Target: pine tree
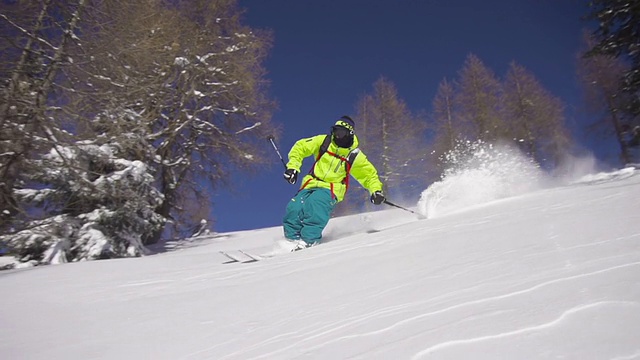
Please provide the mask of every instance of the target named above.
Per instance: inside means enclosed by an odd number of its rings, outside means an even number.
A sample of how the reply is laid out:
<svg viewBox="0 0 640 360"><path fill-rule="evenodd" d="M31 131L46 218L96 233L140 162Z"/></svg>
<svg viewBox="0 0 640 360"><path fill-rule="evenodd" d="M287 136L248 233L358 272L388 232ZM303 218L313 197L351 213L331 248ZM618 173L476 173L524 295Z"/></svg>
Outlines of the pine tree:
<svg viewBox="0 0 640 360"><path fill-rule="evenodd" d="M588 56L578 55L578 76L584 89L589 110L598 116L598 121L594 124L595 128L615 137L620 149L620 158L623 164L631 162L631 158L628 144L625 138L625 127L629 127L633 122L634 116L627 111L628 105L632 102L630 94L624 90L624 74L629 71L629 66L622 59L606 54L595 54ZM586 48L593 48L596 43L592 35L584 34L584 43Z"/></svg>
<svg viewBox="0 0 640 360"><path fill-rule="evenodd" d="M61 146L42 157L35 171L31 175L32 182L40 185L36 188L25 187L14 192L20 203L39 205L47 210L47 215L39 218L27 220L21 230L0 236L0 241L7 244L11 250L21 261L39 264L51 264L84 260L142 255L146 253L145 240L163 226L165 219L156 213L155 209L163 200L162 195L153 186L154 178L145 164L137 160L131 161L120 157L121 153L128 153L122 144L104 142L81 141L71 146Z"/></svg>
<svg viewBox="0 0 640 360"><path fill-rule="evenodd" d="M592 12L588 15L589 19L597 20L600 26L594 33L597 43L593 44L586 56L599 55L609 55L630 63L624 74L623 90L629 95L625 98L628 102L624 104L624 111L634 116L640 116L640 52L638 48L640 44L640 3L636 0L592 0L589 4Z"/></svg>

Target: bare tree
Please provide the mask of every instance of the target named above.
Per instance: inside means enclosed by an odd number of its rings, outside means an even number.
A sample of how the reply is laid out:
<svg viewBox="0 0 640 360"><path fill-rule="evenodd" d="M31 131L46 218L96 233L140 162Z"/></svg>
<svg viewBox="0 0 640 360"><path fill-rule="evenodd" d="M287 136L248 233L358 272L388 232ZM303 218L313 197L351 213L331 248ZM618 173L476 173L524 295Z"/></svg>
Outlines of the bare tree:
<svg viewBox="0 0 640 360"><path fill-rule="evenodd" d="M473 125L473 133L467 135L474 139L479 139L487 141L492 141L505 138L506 126L500 114L501 85L499 81L491 70L485 66L477 56L470 54L467 58L463 67L459 72L458 89L459 89L455 100L459 106L460 111L459 115L463 123L469 123Z"/></svg>
<svg viewBox="0 0 640 360"><path fill-rule="evenodd" d="M432 151L440 168L447 165L446 154L467 141L479 140L490 143L501 142L514 142L539 163L558 162L571 143L569 133L564 124L563 103L547 91L529 71L513 62L503 82L474 55L469 55L463 67L459 72L459 77L453 85L445 79L440 84L433 102L432 122L431 127L434 131Z"/></svg>
<svg viewBox="0 0 640 360"><path fill-rule="evenodd" d="M540 164L551 161L558 162L566 152L570 144L569 133L564 124L564 107L560 99L550 94L538 81L534 75L518 64L512 61L504 82L504 92L502 101L505 121L509 126L509 134L524 152Z"/></svg>
<svg viewBox="0 0 640 360"><path fill-rule="evenodd" d="M95 23L103 23L104 31L94 34L89 51L91 59L83 69L92 81L85 88L87 92L99 86L103 94L106 88L111 97L106 100L111 109L128 109L140 115L147 132L146 141L156 147L148 161L156 168L159 187L165 198L158 212L183 228L189 228L201 219L191 218L192 214L206 212L203 208L212 206L211 192L223 186L232 186L231 173L237 169L248 171L259 167L266 162L263 149L265 135L277 132L270 122L270 115L273 105L267 98L265 72L261 64L270 46L270 35L242 25L241 14L235 0L163 2L165 1L145 1L108 3L109 21L103 21L98 14ZM187 204L199 202L201 208L196 212L187 211ZM161 237L159 231L154 239Z"/></svg>
<svg viewBox="0 0 640 360"><path fill-rule="evenodd" d="M11 243L24 259L51 262L53 252L69 260L107 256L132 256L144 253L143 246L160 238L166 217L185 230L209 209L212 191L231 183L231 172L255 169L264 164L265 135L277 132L270 120L271 103L266 96L266 81L261 63L270 47L270 35L242 25L236 0L199 1L121 0L79 1L73 3L24 1L30 6L29 11L15 8L0 12L0 25L8 30L0 43L5 52L1 55L2 89L0 151L1 214ZM108 247L95 246L98 232Z"/></svg>
<svg viewBox="0 0 640 360"><path fill-rule="evenodd" d="M455 148L457 142L467 137L470 132L470 122L464 123L463 118L459 116L459 109L456 105L456 90L453 84L445 78L439 85L437 92L432 103L432 113L430 118L431 122L429 125L434 134L434 136L431 148L432 160L430 163L435 164L438 168L438 174L442 171L441 157Z"/></svg>
<svg viewBox="0 0 640 360"><path fill-rule="evenodd" d="M12 191L28 180L33 166L29 164L37 155L48 152L51 147L55 148L66 136L57 117L58 112L56 87L62 67L69 62L69 49L75 41L81 15L86 5L85 0L79 0L71 3L59 4L53 1L9 3L2 3L0 10L0 27L2 34L0 48L4 49L2 59L2 102L0 106L0 229L10 226L9 222L21 211Z"/></svg>
<svg viewBox="0 0 640 360"><path fill-rule="evenodd" d="M426 123L416 115L412 114L405 102L400 98L394 84L382 76L373 84L373 93L362 97L357 106L358 111L357 116L359 129L358 133L367 155L378 168L381 179L390 193L396 192L400 194L415 191L424 183L424 168L423 164L427 157L425 134Z"/></svg>

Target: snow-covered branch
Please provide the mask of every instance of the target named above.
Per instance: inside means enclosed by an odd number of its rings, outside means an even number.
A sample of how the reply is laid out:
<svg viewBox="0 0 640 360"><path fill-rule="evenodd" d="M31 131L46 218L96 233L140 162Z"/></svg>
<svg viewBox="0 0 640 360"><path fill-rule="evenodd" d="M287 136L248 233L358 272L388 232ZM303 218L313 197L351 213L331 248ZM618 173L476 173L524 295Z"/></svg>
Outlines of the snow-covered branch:
<svg viewBox="0 0 640 360"><path fill-rule="evenodd" d="M261 122L257 122L252 125L248 127L246 127L240 130L235 133L237 135L247 131L249 131L262 125L262 123Z"/></svg>

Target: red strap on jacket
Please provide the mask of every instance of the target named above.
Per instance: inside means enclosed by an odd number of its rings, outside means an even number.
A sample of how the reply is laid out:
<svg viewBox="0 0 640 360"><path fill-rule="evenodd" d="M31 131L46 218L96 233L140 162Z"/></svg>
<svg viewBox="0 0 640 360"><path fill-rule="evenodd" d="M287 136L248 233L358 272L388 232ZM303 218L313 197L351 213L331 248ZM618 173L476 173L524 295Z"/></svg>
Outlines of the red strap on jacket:
<svg viewBox="0 0 640 360"><path fill-rule="evenodd" d="M346 175L342 182L345 186L345 194L348 190L349 184L349 179L351 164L348 159L337 154L327 150L326 153L336 158L345 163L346 171ZM303 190L313 178L321 181L325 181L317 177L314 172L315 164L319 161L323 154L324 153L319 153L315 161L310 170L309 175L311 175L311 178L307 180L301 187L299 191ZM330 188L332 199L336 198L334 191L334 183L330 183Z"/></svg>

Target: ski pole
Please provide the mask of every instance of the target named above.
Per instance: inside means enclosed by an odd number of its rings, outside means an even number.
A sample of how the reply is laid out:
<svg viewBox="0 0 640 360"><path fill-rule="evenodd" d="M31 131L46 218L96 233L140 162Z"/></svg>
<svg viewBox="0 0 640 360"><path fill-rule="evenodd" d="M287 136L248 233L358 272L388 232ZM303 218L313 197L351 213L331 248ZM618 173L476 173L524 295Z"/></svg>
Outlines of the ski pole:
<svg viewBox="0 0 640 360"><path fill-rule="evenodd" d="M426 216L423 215L414 211L398 205L391 202L385 199L384 202L385 204L407 211L416 215L421 219L426 219Z"/></svg>
<svg viewBox="0 0 640 360"><path fill-rule="evenodd" d="M274 141L274 137L270 135L266 138L269 140L277 154L281 161L285 169L286 171L287 169L286 164L281 154L280 153L278 148Z"/></svg>

